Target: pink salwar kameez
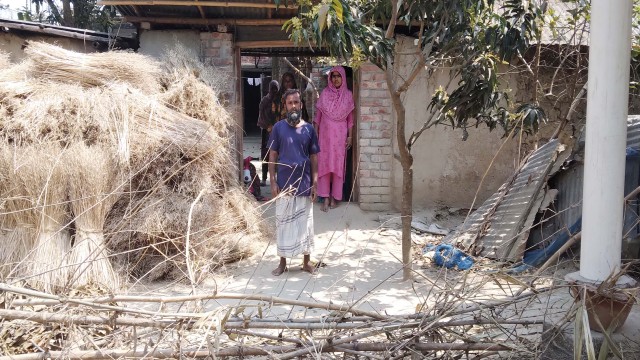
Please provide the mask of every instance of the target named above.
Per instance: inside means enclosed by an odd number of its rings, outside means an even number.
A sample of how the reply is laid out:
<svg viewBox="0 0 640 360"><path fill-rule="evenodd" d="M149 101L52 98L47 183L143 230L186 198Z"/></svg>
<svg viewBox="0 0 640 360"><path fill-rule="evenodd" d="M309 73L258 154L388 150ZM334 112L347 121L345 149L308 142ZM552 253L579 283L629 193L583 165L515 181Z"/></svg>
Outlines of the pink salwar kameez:
<svg viewBox="0 0 640 360"><path fill-rule="evenodd" d="M346 148L348 131L353 125L353 111L355 107L352 94L347 88L345 70L339 66L331 69L330 73L339 72L344 82L338 89L329 81L328 87L324 89L317 104L317 114L314 122L318 126L320 151L318 155L318 182L317 191L319 197L332 197L337 200L342 200L342 192L345 174Z"/></svg>

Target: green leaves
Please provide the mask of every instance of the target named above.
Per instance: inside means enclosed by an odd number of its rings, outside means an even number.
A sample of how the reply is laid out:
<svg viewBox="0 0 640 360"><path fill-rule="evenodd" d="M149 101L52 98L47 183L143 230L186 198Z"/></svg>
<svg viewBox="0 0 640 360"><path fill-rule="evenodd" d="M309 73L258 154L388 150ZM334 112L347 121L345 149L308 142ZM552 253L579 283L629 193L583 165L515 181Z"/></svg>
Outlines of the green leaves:
<svg viewBox="0 0 640 360"><path fill-rule="evenodd" d="M382 29L362 22L358 19L354 18L353 14L361 11L356 7L354 8L348 0L326 0L315 5L307 11L301 12L299 16L288 21L283 25L283 29L290 34L290 39L297 44L304 44L313 47L323 47L328 49L331 55L344 60L349 60L355 54L363 55L368 59L382 68L386 66L386 58L392 54L393 41L385 39Z"/></svg>

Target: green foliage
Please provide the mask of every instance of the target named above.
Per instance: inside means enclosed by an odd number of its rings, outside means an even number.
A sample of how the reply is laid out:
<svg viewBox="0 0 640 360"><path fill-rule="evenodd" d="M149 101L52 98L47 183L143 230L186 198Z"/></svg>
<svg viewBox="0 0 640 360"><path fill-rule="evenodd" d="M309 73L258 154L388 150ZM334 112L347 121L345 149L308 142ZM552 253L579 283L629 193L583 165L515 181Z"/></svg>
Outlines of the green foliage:
<svg viewBox="0 0 640 360"><path fill-rule="evenodd" d="M313 6L301 6L300 16L291 19L283 25L283 29L290 33L290 39L296 44L307 44L312 47L317 46L326 47L333 56L347 61L354 53L361 54L382 68L386 66L386 58L392 53L393 42L385 39L381 28L363 23L354 17L351 6L347 0L325 0Z"/></svg>
<svg viewBox="0 0 640 360"><path fill-rule="evenodd" d="M493 0L401 0L396 16L399 26L419 39L417 51L422 57L427 68L453 67L458 69L456 75L460 80L454 89L440 89L431 98L430 109L437 112L435 123L448 124L455 128L467 129L470 119L475 119L475 127L484 124L492 130L500 126L505 130L512 129L518 116L508 112L508 95L500 89L500 83L497 71L499 65L512 59L518 52L523 53L530 45L530 38L540 38L539 22L545 11L536 1L504 0L498 10ZM395 41L384 37L393 15L391 0L323 0L315 5L303 6L298 17L292 19L283 26L295 43L326 47L332 56L348 60L355 54L362 59L367 59L382 69L392 66L398 55L394 52ZM525 131L536 131L539 125L546 117L531 117L545 112L535 111L518 126L531 125Z"/></svg>
<svg viewBox="0 0 640 360"><path fill-rule="evenodd" d="M72 19L62 19L62 3L58 2L42 0L31 0L39 10L45 3L56 8L49 14L39 11L32 13L27 9L21 10L24 14L25 20L72 26L78 28L107 32L113 24L113 19L116 15L115 8L108 6L98 6L96 0L75 0L71 1L72 7ZM53 16L57 13L59 17Z"/></svg>
<svg viewBox="0 0 640 360"><path fill-rule="evenodd" d="M515 57L518 53L524 54L526 50L530 45L530 39L534 38L539 40L541 37L541 30L538 25L538 20L542 18L546 10L546 6L537 6L537 1L506 0L502 7L503 13L499 15L497 14L492 14L490 22L483 25L488 26L484 32L485 37L484 42L492 47L493 52L500 55L501 60L508 61Z"/></svg>

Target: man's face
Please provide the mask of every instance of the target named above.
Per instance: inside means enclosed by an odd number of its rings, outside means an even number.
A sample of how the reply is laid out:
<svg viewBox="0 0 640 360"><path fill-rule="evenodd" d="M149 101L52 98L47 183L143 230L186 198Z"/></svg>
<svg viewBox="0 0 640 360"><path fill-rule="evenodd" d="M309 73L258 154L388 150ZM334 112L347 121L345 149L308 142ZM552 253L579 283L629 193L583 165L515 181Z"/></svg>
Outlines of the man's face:
<svg viewBox="0 0 640 360"><path fill-rule="evenodd" d="M288 96L287 97L285 101L286 107L287 112L298 111L300 111L301 105L300 96L297 92Z"/></svg>

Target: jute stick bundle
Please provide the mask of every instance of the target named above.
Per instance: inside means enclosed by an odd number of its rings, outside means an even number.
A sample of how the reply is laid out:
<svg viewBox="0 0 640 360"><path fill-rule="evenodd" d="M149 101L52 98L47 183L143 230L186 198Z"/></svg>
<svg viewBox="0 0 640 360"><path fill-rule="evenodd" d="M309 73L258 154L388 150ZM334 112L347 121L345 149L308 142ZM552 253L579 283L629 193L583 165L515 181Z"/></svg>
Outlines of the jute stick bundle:
<svg viewBox="0 0 640 360"><path fill-rule="evenodd" d="M20 187L18 193L30 205L24 206L21 212L16 212L15 220L18 228L35 228L37 236L34 242L24 239L27 243L29 250L24 260L20 263L20 274L29 285L35 288L51 292L61 291L67 284L67 275L66 258L70 249L70 236L66 227L70 220L66 200L67 185L61 162L62 152L55 146L33 146L15 149L15 166L12 173L15 177L12 183Z"/></svg>
<svg viewBox="0 0 640 360"><path fill-rule="evenodd" d="M71 285L76 286L95 284L106 287L111 290L116 290L119 284L119 278L109 260L109 252L105 244L103 229L107 214L122 192L122 184L113 155L99 146L89 147L80 143L71 146L67 151L67 169L69 180L69 189L70 203L74 219L76 232L70 258L70 277Z"/></svg>

